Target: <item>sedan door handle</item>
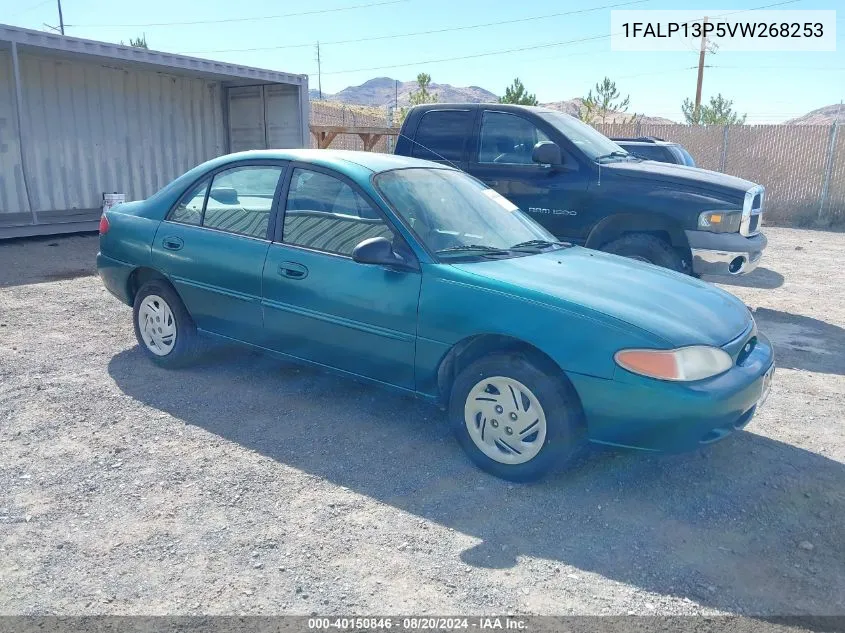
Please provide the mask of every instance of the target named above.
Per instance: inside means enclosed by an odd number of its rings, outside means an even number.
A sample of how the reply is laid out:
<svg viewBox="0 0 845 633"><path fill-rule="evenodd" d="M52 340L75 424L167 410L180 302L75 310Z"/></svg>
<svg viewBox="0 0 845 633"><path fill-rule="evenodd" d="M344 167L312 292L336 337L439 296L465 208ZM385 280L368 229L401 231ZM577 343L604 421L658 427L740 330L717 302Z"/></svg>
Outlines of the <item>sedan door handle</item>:
<svg viewBox="0 0 845 633"><path fill-rule="evenodd" d="M282 276L292 279L298 280L303 279L307 276L308 270L305 266L294 262L289 262L281 262L278 267L278 273Z"/></svg>
<svg viewBox="0 0 845 633"><path fill-rule="evenodd" d="M171 236L165 237L162 241L162 246L166 249L174 251L179 250L184 246L183 240L178 237Z"/></svg>

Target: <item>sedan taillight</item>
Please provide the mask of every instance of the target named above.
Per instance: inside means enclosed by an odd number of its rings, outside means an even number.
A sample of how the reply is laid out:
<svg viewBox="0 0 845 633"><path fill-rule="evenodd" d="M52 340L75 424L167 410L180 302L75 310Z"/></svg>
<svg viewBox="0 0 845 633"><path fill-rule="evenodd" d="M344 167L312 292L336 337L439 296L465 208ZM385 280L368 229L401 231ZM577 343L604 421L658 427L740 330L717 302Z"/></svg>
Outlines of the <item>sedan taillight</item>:
<svg viewBox="0 0 845 633"><path fill-rule="evenodd" d="M99 234L104 235L109 231L110 225L108 220L105 214L103 214L100 219L99 226Z"/></svg>

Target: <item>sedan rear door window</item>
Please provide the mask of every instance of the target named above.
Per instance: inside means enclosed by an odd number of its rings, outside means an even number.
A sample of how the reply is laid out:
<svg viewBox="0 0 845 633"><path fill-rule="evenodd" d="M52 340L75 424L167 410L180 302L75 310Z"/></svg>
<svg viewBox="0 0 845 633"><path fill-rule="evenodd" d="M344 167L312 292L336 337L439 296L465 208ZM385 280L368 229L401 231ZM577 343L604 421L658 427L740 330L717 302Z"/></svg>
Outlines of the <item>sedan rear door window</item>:
<svg viewBox="0 0 845 633"><path fill-rule="evenodd" d="M266 238L270 215L277 184L282 171L281 167L259 165L239 167L217 173L212 180L203 218L203 226L234 233L260 238Z"/></svg>

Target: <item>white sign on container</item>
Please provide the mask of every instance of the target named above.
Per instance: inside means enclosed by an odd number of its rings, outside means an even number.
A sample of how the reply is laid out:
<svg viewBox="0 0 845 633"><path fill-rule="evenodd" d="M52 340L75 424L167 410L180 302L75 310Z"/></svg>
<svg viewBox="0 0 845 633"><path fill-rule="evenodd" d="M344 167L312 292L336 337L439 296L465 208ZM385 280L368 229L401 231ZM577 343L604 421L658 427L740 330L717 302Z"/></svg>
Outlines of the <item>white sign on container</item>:
<svg viewBox="0 0 845 633"><path fill-rule="evenodd" d="M102 195L102 211L104 213L112 207L125 202L126 200L126 193L103 193Z"/></svg>

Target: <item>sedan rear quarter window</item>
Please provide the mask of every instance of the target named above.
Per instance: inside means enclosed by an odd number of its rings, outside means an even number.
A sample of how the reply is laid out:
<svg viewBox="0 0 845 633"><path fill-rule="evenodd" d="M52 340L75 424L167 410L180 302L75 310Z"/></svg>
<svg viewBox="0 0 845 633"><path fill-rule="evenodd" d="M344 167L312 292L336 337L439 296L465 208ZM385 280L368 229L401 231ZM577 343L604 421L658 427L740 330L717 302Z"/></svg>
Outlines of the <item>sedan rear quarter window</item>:
<svg viewBox="0 0 845 633"><path fill-rule="evenodd" d="M202 221L202 216L209 180L207 178L187 191L170 213L167 219L176 222L193 225L200 225Z"/></svg>

